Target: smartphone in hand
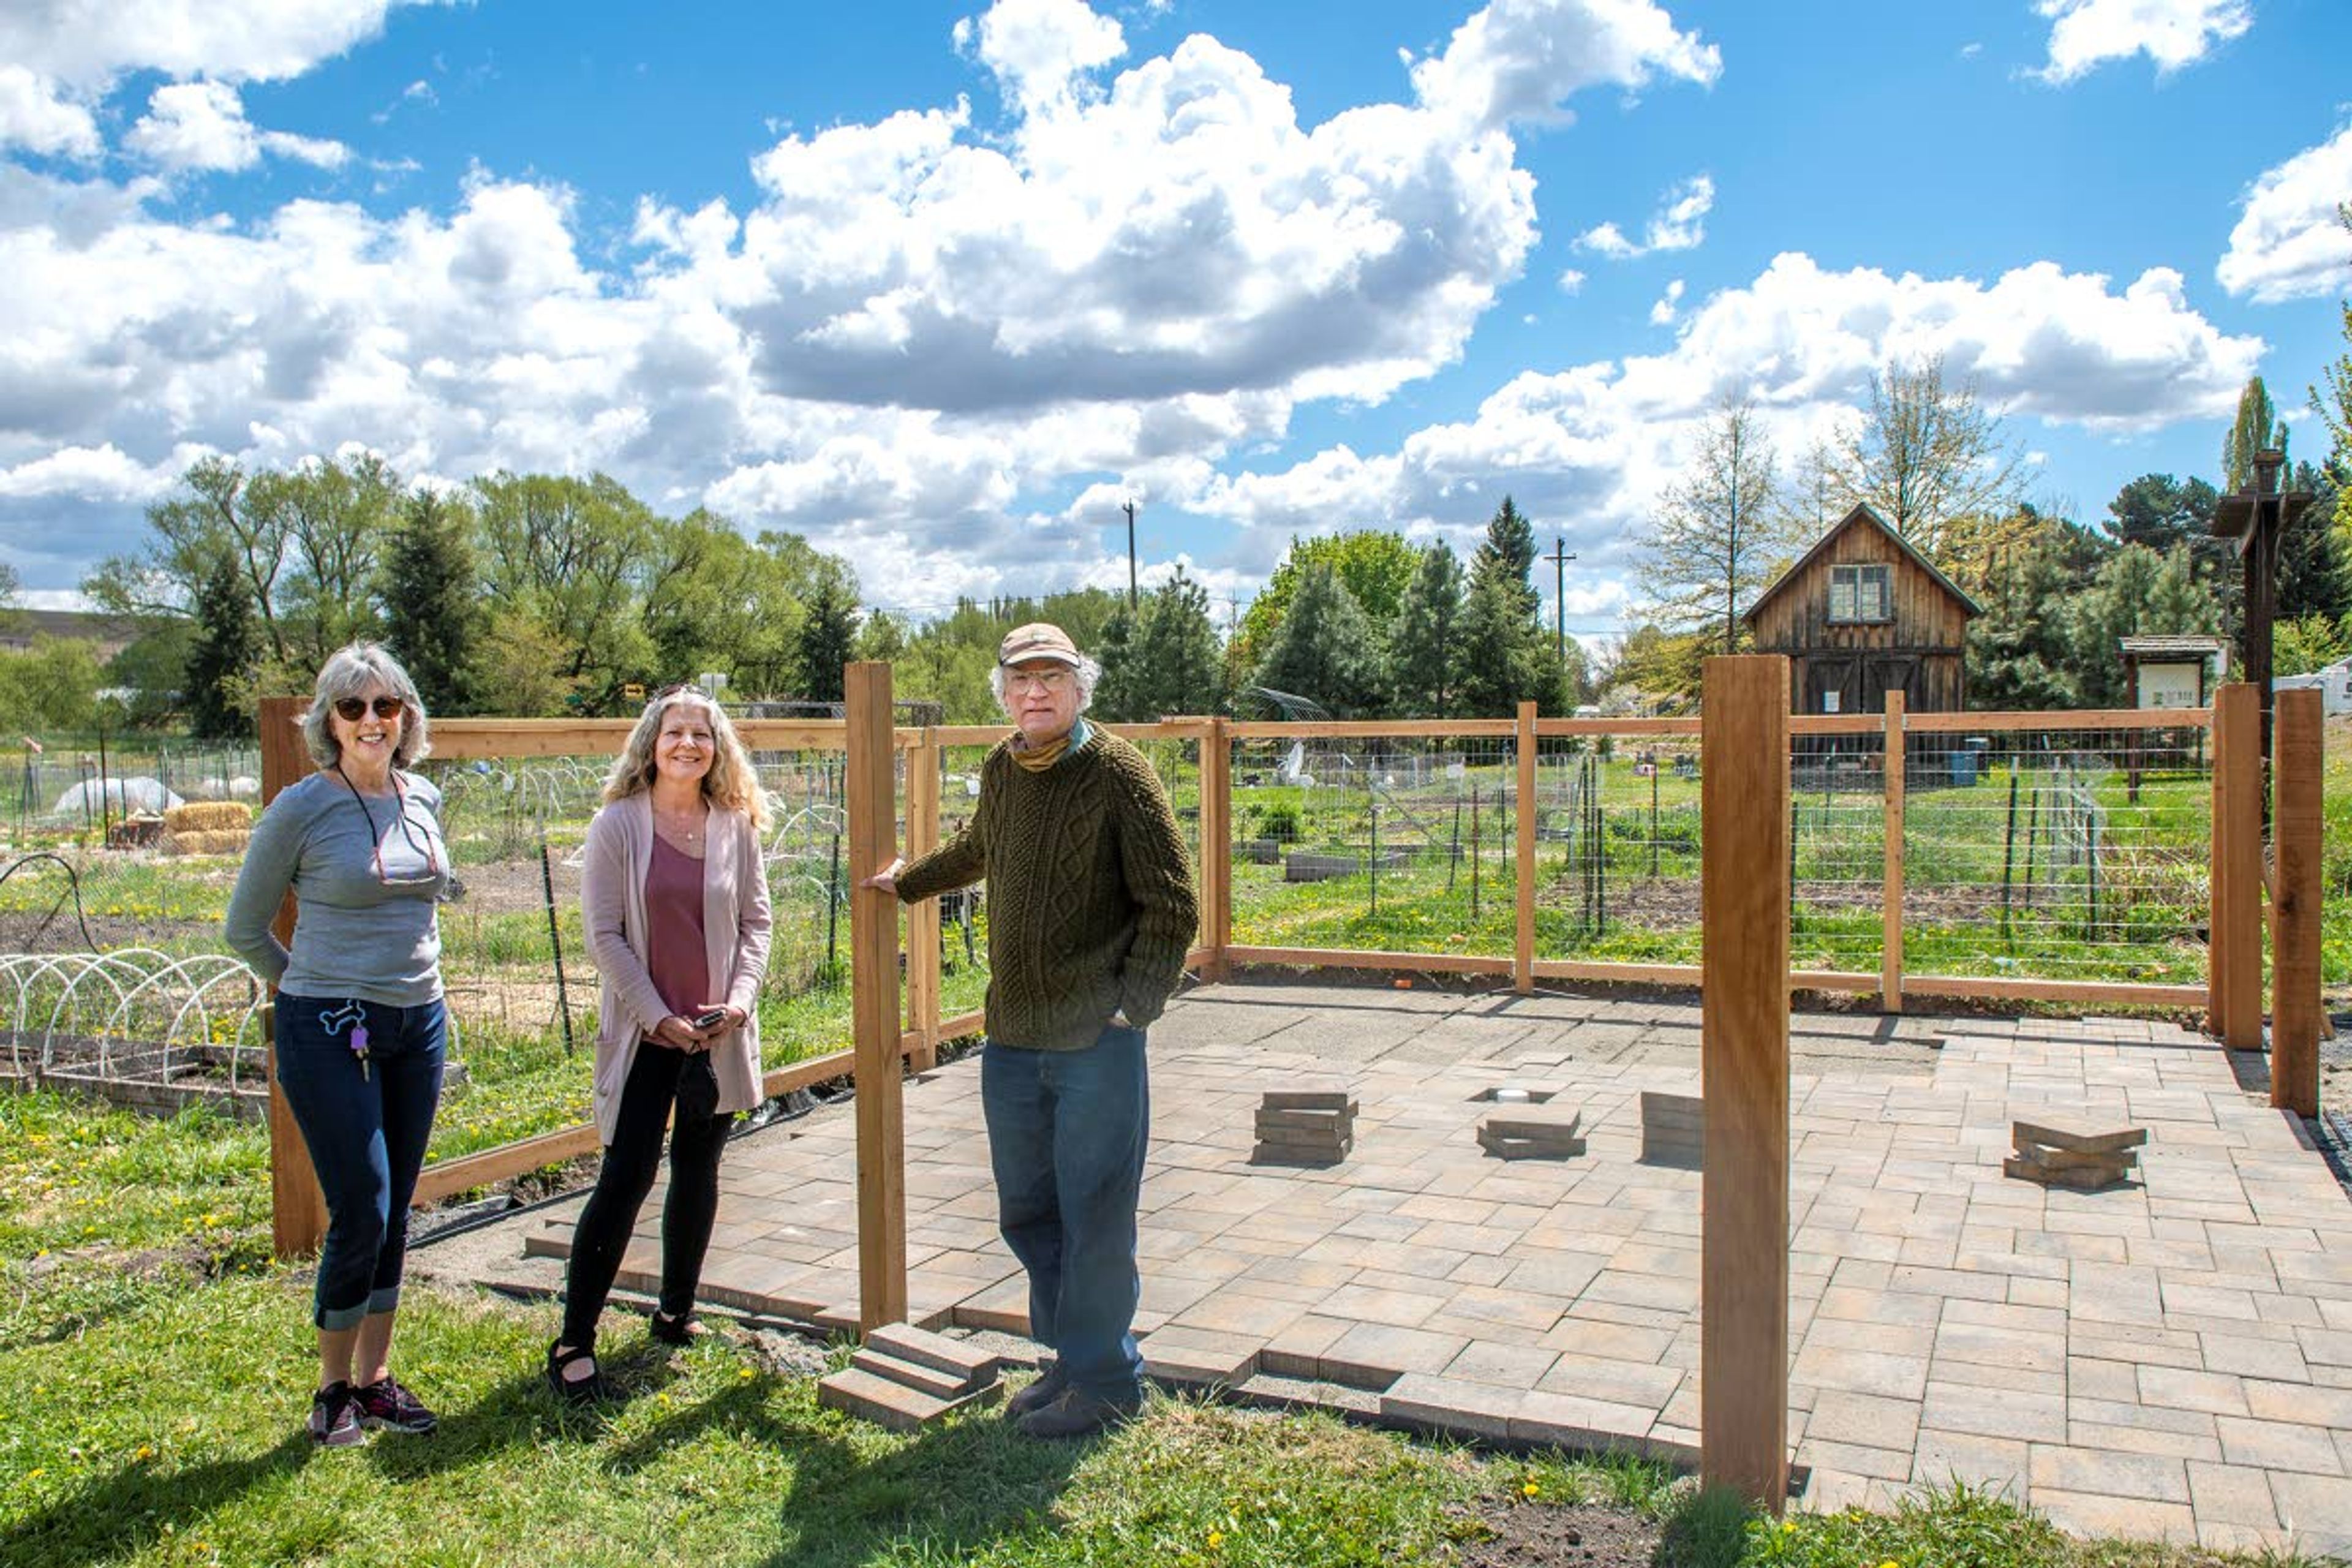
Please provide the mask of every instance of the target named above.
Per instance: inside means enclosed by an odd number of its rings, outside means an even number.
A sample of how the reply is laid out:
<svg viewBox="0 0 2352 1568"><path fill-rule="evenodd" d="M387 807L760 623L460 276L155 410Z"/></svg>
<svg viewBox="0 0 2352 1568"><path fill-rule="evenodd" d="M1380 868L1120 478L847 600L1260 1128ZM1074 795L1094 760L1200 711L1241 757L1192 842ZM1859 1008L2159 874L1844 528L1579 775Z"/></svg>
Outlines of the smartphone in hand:
<svg viewBox="0 0 2352 1568"><path fill-rule="evenodd" d="M689 1020L695 1028L706 1030L725 1023L729 1016L728 1009L722 1007L711 1009L695 1016Z"/></svg>

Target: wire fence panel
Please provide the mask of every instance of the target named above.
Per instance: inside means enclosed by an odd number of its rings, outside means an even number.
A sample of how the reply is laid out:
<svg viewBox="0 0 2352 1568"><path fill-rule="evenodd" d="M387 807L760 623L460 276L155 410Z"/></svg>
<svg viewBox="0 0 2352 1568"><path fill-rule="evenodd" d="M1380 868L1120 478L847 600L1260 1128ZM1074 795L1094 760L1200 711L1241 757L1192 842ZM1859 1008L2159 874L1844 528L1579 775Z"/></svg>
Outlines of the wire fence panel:
<svg viewBox="0 0 2352 1568"><path fill-rule="evenodd" d="M1700 774L1696 735L1668 733L1544 737L1539 741L1536 860L1537 953L1539 958L1626 963L1696 964L1699 961Z"/></svg>
<svg viewBox="0 0 2352 1568"><path fill-rule="evenodd" d="M1884 953L1887 822L1886 749L1883 731L1822 735L1795 734L1790 737L1790 964L1793 969L1875 973Z"/></svg>
<svg viewBox="0 0 2352 1568"><path fill-rule="evenodd" d="M1920 974L2197 984L2206 981L2213 793L2210 741L2202 730L2071 729L2055 714L2050 728L1918 733L1910 737L1903 914L1906 970Z"/></svg>
<svg viewBox="0 0 2352 1568"><path fill-rule="evenodd" d="M1347 950L1508 959L1514 951L1517 894L1515 743L1496 736L1350 736L1236 740L1231 752L1232 941L1244 946Z"/></svg>

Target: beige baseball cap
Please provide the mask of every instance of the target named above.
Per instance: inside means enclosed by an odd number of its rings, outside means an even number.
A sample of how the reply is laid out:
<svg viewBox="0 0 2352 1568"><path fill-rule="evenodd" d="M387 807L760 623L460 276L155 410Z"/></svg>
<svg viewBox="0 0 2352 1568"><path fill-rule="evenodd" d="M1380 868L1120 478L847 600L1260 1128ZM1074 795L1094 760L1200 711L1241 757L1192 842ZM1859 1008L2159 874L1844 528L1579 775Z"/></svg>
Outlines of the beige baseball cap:
<svg viewBox="0 0 2352 1568"><path fill-rule="evenodd" d="M1076 668L1081 657L1069 637L1058 626L1046 623L1032 623L1015 628L1004 637L1000 647L999 664L1008 668L1025 662L1048 660Z"/></svg>

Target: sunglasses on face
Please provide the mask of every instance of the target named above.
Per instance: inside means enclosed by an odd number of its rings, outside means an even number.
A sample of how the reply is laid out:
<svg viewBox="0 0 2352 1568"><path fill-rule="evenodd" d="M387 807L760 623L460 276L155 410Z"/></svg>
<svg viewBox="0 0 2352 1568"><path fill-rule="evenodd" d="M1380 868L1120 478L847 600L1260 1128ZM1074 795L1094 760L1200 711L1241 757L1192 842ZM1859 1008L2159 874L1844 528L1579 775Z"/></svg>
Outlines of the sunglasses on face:
<svg viewBox="0 0 2352 1568"><path fill-rule="evenodd" d="M333 705L335 711L347 721L358 722L372 710L378 719L389 719L402 712L404 706L403 700L395 696L383 695L373 699L372 703L366 700L352 697L336 700Z"/></svg>

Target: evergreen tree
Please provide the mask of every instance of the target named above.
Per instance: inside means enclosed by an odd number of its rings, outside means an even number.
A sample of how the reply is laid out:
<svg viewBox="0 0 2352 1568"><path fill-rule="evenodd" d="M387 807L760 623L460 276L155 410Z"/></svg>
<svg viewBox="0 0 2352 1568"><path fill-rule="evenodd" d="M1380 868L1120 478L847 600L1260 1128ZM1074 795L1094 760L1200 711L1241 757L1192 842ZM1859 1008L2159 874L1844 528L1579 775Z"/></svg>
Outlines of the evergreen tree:
<svg viewBox="0 0 2352 1568"><path fill-rule="evenodd" d="M2276 614L2282 621L2315 617L2331 623L2341 621L2352 606L2352 573L2347 573L2343 536L2334 522L2337 510L2336 489L2326 471L2307 462L2296 464L2284 489L2309 492L2314 500L2280 538Z"/></svg>
<svg viewBox="0 0 2352 1568"><path fill-rule="evenodd" d="M1985 613L1969 625L1967 636L1968 697L1972 706L2008 710L2046 710L2074 706L2076 697L2066 599L2078 580L2063 559L2063 546L2047 537L2009 553L1995 568L1981 603Z"/></svg>
<svg viewBox="0 0 2352 1568"><path fill-rule="evenodd" d="M2250 490L2255 479L2254 460L2260 450L2273 447L2284 452L2287 442L2287 428L2279 421L2261 375L2251 378L2242 394L2234 423L2224 441L2222 451L2223 489L2231 494Z"/></svg>
<svg viewBox="0 0 2352 1568"><path fill-rule="evenodd" d="M1331 565L1317 562L1301 575L1289 609L1255 675L1255 685L1311 700L1339 718L1362 717L1381 710L1384 673L1378 637L1368 616Z"/></svg>
<svg viewBox="0 0 2352 1568"><path fill-rule="evenodd" d="M1395 705L1402 717L1452 718L1457 710L1460 681L1454 666L1464 608L1465 577L1460 563L1449 546L1441 540L1428 548L1401 605L1391 637L1391 671Z"/></svg>
<svg viewBox="0 0 2352 1568"><path fill-rule="evenodd" d="M1224 675L1223 662L1209 613L1207 590L1186 575L1181 565L1143 605L1139 626L1122 656L1138 672L1139 703L1132 717L1146 721L1168 715L1215 713L1224 708Z"/></svg>
<svg viewBox="0 0 2352 1568"><path fill-rule="evenodd" d="M1102 669L1088 712L1110 722L1139 722L1149 712L1151 692L1150 672L1139 654L1135 616L1123 605L1112 614L1096 640L1094 653Z"/></svg>
<svg viewBox="0 0 2352 1568"><path fill-rule="evenodd" d="M1463 617L1457 684L1459 710L1473 717L1511 717L1521 700L1534 700L1558 709L1561 697L1562 674L1553 644L1539 626L1539 597L1528 579L1537 555L1532 528L1507 495L1488 527L1486 538L1474 555Z"/></svg>
<svg viewBox="0 0 2352 1568"><path fill-rule="evenodd" d="M219 551L198 577L194 606L196 632L189 649L184 691L192 733L198 739L242 738L253 732L254 721L248 701L254 668L264 651L254 621L247 583L233 554Z"/></svg>
<svg viewBox="0 0 2352 1568"><path fill-rule="evenodd" d="M811 701L839 702L845 699L844 667L856 657L857 626L855 604L840 585L829 579L822 583L809 604L799 643L803 690Z"/></svg>
<svg viewBox="0 0 2352 1568"><path fill-rule="evenodd" d="M478 658L483 614L471 515L460 500L421 488L405 500L403 522L390 544L379 595L386 620L385 638L413 679L428 713L454 715L475 711L473 669Z"/></svg>

